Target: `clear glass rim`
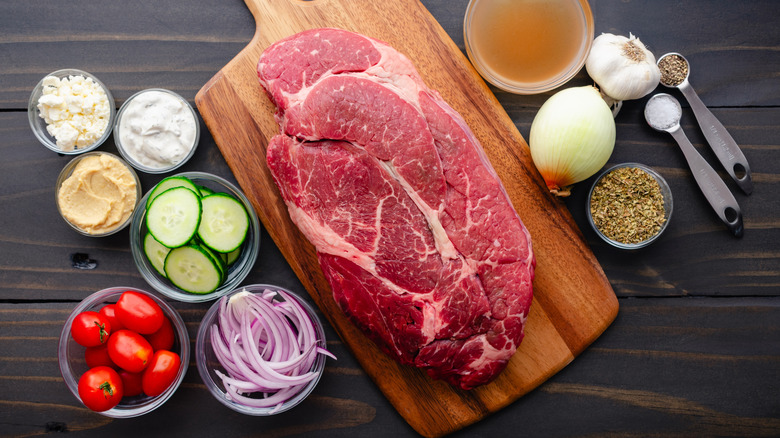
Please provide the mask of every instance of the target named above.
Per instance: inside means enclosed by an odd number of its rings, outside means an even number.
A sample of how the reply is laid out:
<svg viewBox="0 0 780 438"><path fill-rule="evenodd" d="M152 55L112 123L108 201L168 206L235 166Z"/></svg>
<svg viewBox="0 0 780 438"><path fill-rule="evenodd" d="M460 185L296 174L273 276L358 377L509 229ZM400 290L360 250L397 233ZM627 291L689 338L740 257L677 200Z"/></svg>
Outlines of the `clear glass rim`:
<svg viewBox="0 0 780 438"><path fill-rule="evenodd" d="M199 120L197 113L191 104L179 94L167 89L159 88L149 88L137 92L130 96L122 105L117 113L116 120L113 127L114 141L116 147L121 156L132 166L140 171L151 174L160 174L174 171L186 163L194 155L199 143L201 132ZM130 103L137 97L142 94L153 91L157 91L169 94L177 98L187 106L195 121L196 132L193 145L188 154L175 164L165 167L160 168L145 166L134 159L125 149L121 140L120 133L122 116Z"/></svg>
<svg viewBox="0 0 780 438"><path fill-rule="evenodd" d="M72 355L71 347L74 343L70 343L70 326L77 315L83 311L92 309L101 304L115 302L124 291L133 291L145 294L155 301L169 318L174 328L181 360L181 366L173 383L161 394L155 397L147 397L136 403L126 405L121 403L112 409L96 413L113 418L130 418L139 416L152 411L166 402L175 392L181 384L189 367L190 353L190 344L189 335L185 324L179 313L164 300L152 293L138 288L118 286L108 288L95 292L84 299L72 310L65 323L61 332L58 345L58 361L61 374L71 393L81 402L78 392L78 382L70 359Z"/></svg>
<svg viewBox="0 0 780 438"><path fill-rule="evenodd" d="M221 387L221 383L214 380L209 372L210 368L206 359L206 353L208 332L219 309L220 301L216 301L209 309L203 318L199 327L195 343L195 359L199 375L211 394L222 404L235 411L243 414L255 416L266 416L273 415L288 411L299 404L311 394L321 379L326 359L324 355L319 354L311 370L317 371L317 376L298 392L294 397L283 403L280 408L261 408L246 406L228 399ZM245 290L254 293L261 292L267 289L282 291L287 294L303 307L313 324L320 346L325 347L327 342L323 325L312 306L295 293L283 287L267 284L252 284L237 288L225 296L226 299L234 294Z"/></svg>
<svg viewBox="0 0 780 438"><path fill-rule="evenodd" d="M610 245L617 248L627 250L634 250L644 248L657 240L663 235L671 220L673 209L673 199L671 189L666 181L659 173L649 166L635 162L628 162L612 166L601 172L595 179L589 190L585 207L586 211L586 216L591 227L601 239ZM603 234L598 228L594 222L590 208L591 201L594 189L604 176L611 172L621 168L638 168L647 173L657 181L661 189L663 195L666 219L660 230L650 238L642 242L629 244L613 240Z"/></svg>
<svg viewBox="0 0 780 438"><path fill-rule="evenodd" d="M32 91L28 105L28 120L35 137L46 147L55 152L66 155L79 155L94 150L103 144L113 132L113 128L116 118L116 109L115 100L109 88L93 74L79 69L71 68L67 68L54 71L44 76L37 84ZM90 78L104 90L108 99L110 112L108 124L103 134L97 141L90 145L83 148L70 151L63 150L58 147L55 139L48 134L45 121L39 117L39 111L37 107L38 100L42 93L44 79L49 76L54 76L60 78L78 75Z"/></svg>
<svg viewBox="0 0 780 438"><path fill-rule="evenodd" d="M152 188L142 198L132 217L130 228L130 242L132 255L136 266L143 277L150 286L167 297L178 301L194 303L211 301L227 294L244 280L254 266L259 253L261 229L258 217L251 203L241 190L225 179L212 174L201 172L183 172L171 176L183 176L193 180L205 180L221 186L234 195L244 204L250 219L249 233L245 242L246 248L230 269L227 280L215 291L207 294L197 294L185 292L176 288L154 270L144 253L142 242L147 200Z"/></svg>
<svg viewBox="0 0 780 438"><path fill-rule="evenodd" d="M506 80L500 76L493 73L488 69L471 42L471 23L476 5L481 0L470 0L465 13L463 28L464 39L467 56L476 70L485 80L500 89L515 94L528 95L541 93L552 90L564 84L576 76L585 64L593 42L595 31L594 21L591 9L587 0L574 0L580 5L585 31L584 39L577 58L559 75L547 81L534 83L520 84L515 84Z"/></svg>

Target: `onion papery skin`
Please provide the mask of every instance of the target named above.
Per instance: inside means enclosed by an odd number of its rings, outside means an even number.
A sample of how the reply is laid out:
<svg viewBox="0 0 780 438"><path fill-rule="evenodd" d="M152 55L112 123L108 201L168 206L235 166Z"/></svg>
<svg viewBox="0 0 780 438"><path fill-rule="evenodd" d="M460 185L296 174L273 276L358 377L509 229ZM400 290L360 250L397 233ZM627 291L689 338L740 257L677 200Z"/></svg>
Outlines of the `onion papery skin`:
<svg viewBox="0 0 780 438"><path fill-rule="evenodd" d="M612 112L601 96L599 90L592 86L584 86L564 89L556 93L545 102L536 115L530 129L529 144L533 161L551 192L559 196L568 196L571 185L584 180L595 174L606 164L614 149L616 134L616 129Z"/></svg>

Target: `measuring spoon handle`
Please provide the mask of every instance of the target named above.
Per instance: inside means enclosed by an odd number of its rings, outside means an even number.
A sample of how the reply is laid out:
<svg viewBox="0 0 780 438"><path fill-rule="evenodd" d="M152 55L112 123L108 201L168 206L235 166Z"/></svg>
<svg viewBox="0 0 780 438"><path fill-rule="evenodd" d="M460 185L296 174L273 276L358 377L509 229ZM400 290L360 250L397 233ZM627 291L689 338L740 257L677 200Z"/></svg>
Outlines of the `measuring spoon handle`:
<svg viewBox="0 0 780 438"><path fill-rule="evenodd" d="M670 132L679 145L684 155L694 177L704 195L721 220L736 237L742 237L744 230L740 206L723 181L716 172L696 150L678 125L675 129Z"/></svg>
<svg viewBox="0 0 780 438"><path fill-rule="evenodd" d="M747 160L739 147L725 128L700 99L690 83L686 80L678 87L689 103L704 135L714 152L730 176L745 193L749 195L753 188L750 170Z"/></svg>

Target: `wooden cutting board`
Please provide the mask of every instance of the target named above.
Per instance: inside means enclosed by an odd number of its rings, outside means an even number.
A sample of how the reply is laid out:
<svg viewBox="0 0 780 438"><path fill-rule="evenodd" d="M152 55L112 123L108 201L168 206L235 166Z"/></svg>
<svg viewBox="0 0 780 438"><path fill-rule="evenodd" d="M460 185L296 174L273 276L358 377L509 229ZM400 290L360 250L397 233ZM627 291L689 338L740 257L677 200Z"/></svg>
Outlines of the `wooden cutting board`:
<svg viewBox="0 0 780 438"><path fill-rule="evenodd" d="M568 364L607 328L617 315L618 303L606 277L563 204L550 195L533 164L527 144L487 86L438 23L418 0L371 1L361 0L245 0L257 23L257 31L249 45L200 90L195 101L205 122L242 189L251 200L263 224L317 305L372 379L410 425L422 435L430 437L441 436L484 418L530 391ZM264 160L267 141L280 130L273 116L275 109L257 81L256 64L263 49L281 38L314 27L339 27L385 41L411 59L428 85L441 93L442 97L462 115L481 142L532 237L537 260L534 301L530 311L525 339L505 371L491 384L469 391L456 390L447 384L429 379L423 372L397 363L383 354L342 315L331 296L329 287L318 265L314 249L291 222Z"/></svg>

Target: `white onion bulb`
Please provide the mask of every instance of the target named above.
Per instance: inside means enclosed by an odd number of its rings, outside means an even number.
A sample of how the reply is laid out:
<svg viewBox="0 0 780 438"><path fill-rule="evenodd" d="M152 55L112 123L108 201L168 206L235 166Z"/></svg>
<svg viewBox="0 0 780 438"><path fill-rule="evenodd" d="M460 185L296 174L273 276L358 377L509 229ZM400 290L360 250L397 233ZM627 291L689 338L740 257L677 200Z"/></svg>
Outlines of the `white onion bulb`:
<svg viewBox="0 0 780 438"><path fill-rule="evenodd" d="M601 169L610 157L614 148L616 131L613 115L608 105L602 98L598 89L592 86L585 86L564 89L556 93L543 104L533 121L530 131L529 143L533 161L551 192L559 196L570 195L569 186L588 178Z"/></svg>

